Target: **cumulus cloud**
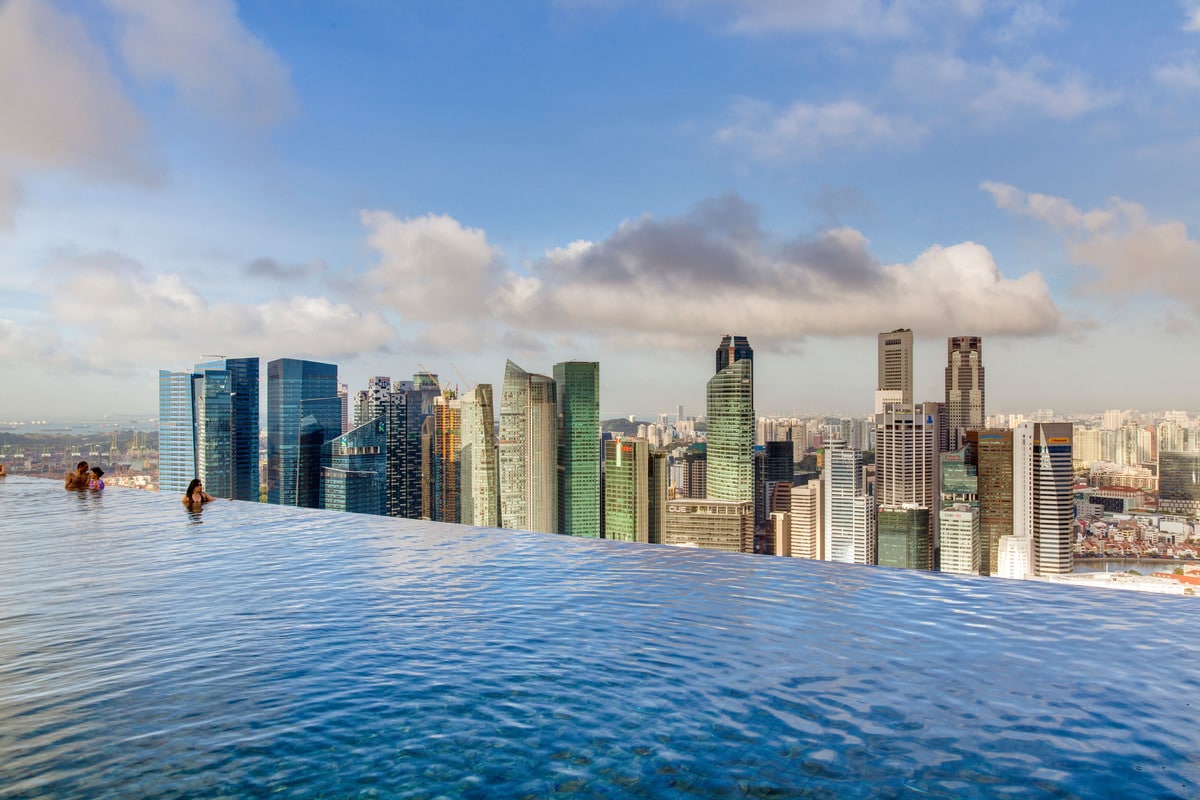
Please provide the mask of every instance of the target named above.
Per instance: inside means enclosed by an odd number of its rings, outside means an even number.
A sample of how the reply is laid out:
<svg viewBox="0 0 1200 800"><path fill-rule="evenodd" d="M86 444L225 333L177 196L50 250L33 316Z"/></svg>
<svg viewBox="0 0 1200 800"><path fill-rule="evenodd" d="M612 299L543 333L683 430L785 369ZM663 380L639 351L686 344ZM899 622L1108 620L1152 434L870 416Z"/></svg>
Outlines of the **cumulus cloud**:
<svg viewBox="0 0 1200 800"><path fill-rule="evenodd" d="M436 328L443 339L468 336L471 324L492 315L491 303L504 275L499 251L490 244L483 230L466 227L450 216L433 214L412 218L398 218L386 211L362 211L360 218L368 233L367 242L378 254L378 262L363 276L362 285L366 296L399 312L405 320Z"/></svg>
<svg viewBox="0 0 1200 800"><path fill-rule="evenodd" d="M1106 208L1082 211L1065 198L1026 192L1007 184L985 183L981 187L992 196L997 207L1015 215L1033 218L1046 224L1062 237L1072 262L1095 269L1095 275L1088 280L1085 289L1121 296L1150 293L1189 301L1200 310L1200 243L1190 237L1186 225L1180 221L1155 222L1143 206L1120 198L1111 198Z"/></svg>
<svg viewBox="0 0 1200 800"><path fill-rule="evenodd" d="M936 336L965 328L988 334L1040 334L1057 330L1063 323L1045 282L1036 272L1012 280L1002 274L987 249L973 242L929 249L910 264L882 264L871 254L867 238L852 228L828 229L808 238L780 239L745 223L756 212L739 198L731 195L720 202L739 223L713 226L712 207L675 219L642 218L624 223L605 241L556 250L532 266L531 275L512 276L497 304L509 325L548 333L563 330L624 342L669 347L737 329L780 345L810 335L865 335L890 325L907 325Z"/></svg>
<svg viewBox="0 0 1200 800"><path fill-rule="evenodd" d="M263 128L280 122L293 112L296 104L287 69L276 54L242 25L233 0L208 0L198 3L175 3L158 0L106 0L106 4L125 24L118 40L123 58L135 76L148 84L166 83L186 106L205 114L248 128Z"/></svg>
<svg viewBox="0 0 1200 800"><path fill-rule="evenodd" d="M735 104L732 111L733 123L717 131L716 138L722 143L744 146L755 159L772 160L814 157L825 151L839 149L860 151L876 147L901 147L917 143L923 136L926 130L910 120L886 116L875 112L858 102L846 100L823 105L799 102L779 111L770 104L744 97Z"/></svg>
<svg viewBox="0 0 1200 800"><path fill-rule="evenodd" d="M99 253L76 258L65 264L66 278L53 292L49 310L60 326L75 333L61 345L92 363L119 367L127 364L168 363L193 357L197 352L245 352L284 353L316 358L344 358L360 353L384 350L397 334L381 313L375 310L362 310L321 297L296 296L259 302L210 302L192 281L177 273L150 273L138 263L118 254Z"/></svg>
<svg viewBox="0 0 1200 800"><path fill-rule="evenodd" d="M1095 87L1082 75L1057 69L1045 62L1036 60L1016 68L996 60L986 64L969 62L957 56L925 53L900 57L894 62L892 77L894 83L910 96L941 105L951 102L964 108L981 125L995 125L1023 115L1029 115L1058 120L1074 119L1116 103L1120 94Z"/></svg>
<svg viewBox="0 0 1200 800"><path fill-rule="evenodd" d="M124 92L105 53L76 16L60 12L51 3L34 0L8 0L0 5L0 105L5 120L0 126L0 225L10 223L20 192L20 176L32 171L73 170L92 180L149 181L155 173L145 152L145 123Z"/></svg>

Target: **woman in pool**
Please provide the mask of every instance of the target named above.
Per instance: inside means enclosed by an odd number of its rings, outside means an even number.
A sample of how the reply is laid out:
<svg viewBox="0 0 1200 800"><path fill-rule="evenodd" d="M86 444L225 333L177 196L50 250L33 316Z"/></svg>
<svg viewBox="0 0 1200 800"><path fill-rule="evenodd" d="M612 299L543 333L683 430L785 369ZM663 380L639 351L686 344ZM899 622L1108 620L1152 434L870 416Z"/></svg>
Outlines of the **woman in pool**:
<svg viewBox="0 0 1200 800"><path fill-rule="evenodd" d="M90 476L87 485L87 489L95 491L102 491L105 487L102 477L104 471L99 467L93 467L90 471Z"/></svg>
<svg viewBox="0 0 1200 800"><path fill-rule="evenodd" d="M213 501L213 497L204 492L202 483L199 478L195 478L190 482L185 495L182 499L182 503L190 509L198 509L204 504Z"/></svg>

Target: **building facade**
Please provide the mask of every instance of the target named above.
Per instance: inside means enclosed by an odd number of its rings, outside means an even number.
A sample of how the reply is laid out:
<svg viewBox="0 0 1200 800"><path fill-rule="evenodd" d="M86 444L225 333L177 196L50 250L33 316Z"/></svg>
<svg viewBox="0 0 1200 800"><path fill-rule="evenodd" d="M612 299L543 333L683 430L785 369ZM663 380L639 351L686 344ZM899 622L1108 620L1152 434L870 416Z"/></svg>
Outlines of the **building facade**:
<svg viewBox="0 0 1200 800"><path fill-rule="evenodd" d="M694 547L732 552L752 553L754 545L753 502L749 500L739 502L687 499L667 502L664 520L663 544Z"/></svg>
<svg viewBox="0 0 1200 800"><path fill-rule="evenodd" d="M495 430L495 417L492 385L480 384L463 395L460 402L461 434L459 461L460 487L460 521L464 524L486 527L499 527L498 469Z"/></svg>
<svg viewBox="0 0 1200 800"><path fill-rule="evenodd" d="M553 366L553 376L557 391L557 468L558 514L557 529L559 533L588 538L599 538L601 534L601 463L599 401L599 362L560 362Z"/></svg>
<svg viewBox="0 0 1200 800"><path fill-rule="evenodd" d="M555 382L549 376L527 373L510 360L506 366L501 402L499 439L498 443L501 526L510 529L552 533L557 530L557 396Z"/></svg>
<svg viewBox="0 0 1200 800"><path fill-rule="evenodd" d="M824 494L825 556L827 560L846 563L875 564L877 556L876 515L875 499L868 493L864 473L862 452L845 447L842 441L832 441L825 451L824 475L822 479Z"/></svg>
<svg viewBox="0 0 1200 800"><path fill-rule="evenodd" d="M707 383L707 499L733 502L754 501L754 450L755 424L752 351L744 337L726 337L735 344L718 348L716 361L718 366L725 364Z"/></svg>
<svg viewBox="0 0 1200 800"><path fill-rule="evenodd" d="M340 434L341 412L336 365L318 362L286 358L268 362L268 382L267 501L274 504L311 507L320 507L321 454L323 445Z"/></svg>
<svg viewBox="0 0 1200 800"><path fill-rule="evenodd" d="M947 347L948 354L945 372L946 424L948 439L943 449L952 451L961 448L965 431L982 429L985 425L985 373L982 361L982 339L976 336L957 336L948 338Z"/></svg>

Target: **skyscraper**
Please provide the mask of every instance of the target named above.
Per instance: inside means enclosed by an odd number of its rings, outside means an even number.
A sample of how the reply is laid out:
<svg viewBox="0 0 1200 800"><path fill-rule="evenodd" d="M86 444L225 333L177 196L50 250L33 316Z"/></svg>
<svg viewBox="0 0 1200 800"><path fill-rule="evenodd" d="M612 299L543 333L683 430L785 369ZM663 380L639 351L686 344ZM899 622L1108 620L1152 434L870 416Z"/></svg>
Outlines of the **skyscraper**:
<svg viewBox="0 0 1200 800"><path fill-rule="evenodd" d="M824 505L821 479L810 478L807 482L793 486L791 490L790 530L790 555L795 558L824 559Z"/></svg>
<svg viewBox="0 0 1200 800"><path fill-rule="evenodd" d="M876 476L877 530L880 564L888 566L914 566L924 569L933 569L937 533L936 516L939 509L939 442L938 403L925 403L912 406L886 403L883 413L876 415ZM894 537L918 537L919 541L907 541L902 545L890 541ZM908 556L921 549L925 554L921 557ZM903 563L896 562L893 557L902 559Z"/></svg>
<svg viewBox="0 0 1200 800"><path fill-rule="evenodd" d="M717 372L707 383L707 498L732 502L754 501L754 453L755 424L752 351L745 337L726 336L716 354Z"/></svg>
<svg viewBox="0 0 1200 800"><path fill-rule="evenodd" d="M947 345L948 359L945 375L945 398L949 439L944 449L951 451L958 450L962 445L965 431L983 429L985 422L984 368L982 364L982 345L980 337L972 336L949 337Z"/></svg>
<svg viewBox="0 0 1200 800"><path fill-rule="evenodd" d="M958 451L941 453L941 499L939 515L940 571L980 575L982 564L982 549L978 484L977 442L966 441Z"/></svg>
<svg viewBox="0 0 1200 800"><path fill-rule="evenodd" d="M323 444L321 484L321 507L332 510L379 515L386 513L386 421L382 415Z"/></svg>
<svg viewBox="0 0 1200 800"><path fill-rule="evenodd" d="M843 441L830 441L825 451L824 472L822 481L824 494L825 558L831 561L862 564L875 564L877 559L876 513L874 498L868 493L863 473L862 451L846 448Z"/></svg>
<svg viewBox="0 0 1200 800"><path fill-rule="evenodd" d="M1015 432L1015 506L1018 519L1025 522L1017 531L1032 538L1034 566L1037 575L1064 574L1073 570L1072 538L1074 510L1071 453L1072 423L1023 423Z"/></svg>
<svg viewBox="0 0 1200 800"><path fill-rule="evenodd" d="M986 429L977 431L969 431L964 435L967 442L976 446L977 483L980 514L980 561L981 575L998 575L1001 537L1014 535L1014 438L1012 430Z"/></svg>
<svg viewBox="0 0 1200 800"><path fill-rule="evenodd" d="M604 441L605 463L604 505L605 509L605 538L646 543L660 543L662 539L662 527L666 501L665 455L651 453L648 442L640 437Z"/></svg>
<svg viewBox="0 0 1200 800"><path fill-rule="evenodd" d="M460 521L464 524L486 527L499 527L498 472L495 430L495 420L492 385L480 384L462 396L460 404L461 422L461 440L459 460L461 513Z"/></svg>
<svg viewBox="0 0 1200 800"><path fill-rule="evenodd" d="M875 414L881 413L886 403L899 403L905 405L913 405L913 335L911 329L898 329L893 331L881 333L877 336L878 358L877 364L878 374L875 407Z"/></svg>
<svg viewBox="0 0 1200 800"><path fill-rule="evenodd" d="M259 501L259 358L217 358L198 364L192 372L160 371L160 490L183 492L192 478L199 477L204 483L206 492L217 497L254 501Z"/></svg>
<svg viewBox="0 0 1200 800"><path fill-rule="evenodd" d="M502 391L500 421L501 428L498 443L501 526L507 529L555 532L557 525L557 450L556 446L557 398L555 382L549 376L527 373L509 359L506 366Z"/></svg>
<svg viewBox="0 0 1200 800"><path fill-rule="evenodd" d="M553 375L557 390L557 451L558 533L599 539L601 492L600 469L599 362L560 362L553 366Z"/></svg>
<svg viewBox="0 0 1200 800"><path fill-rule="evenodd" d="M667 502L664 520L663 544L704 548L732 552L752 553L754 544L753 515L753 502L749 500L738 502L716 500L679 499Z"/></svg>
<svg viewBox="0 0 1200 800"><path fill-rule="evenodd" d="M159 370L159 491L183 494L191 480L197 476L196 464L192 372Z"/></svg>
<svg viewBox="0 0 1200 800"><path fill-rule="evenodd" d="M422 480L422 431L433 412L434 399L440 395L440 388L425 377L428 373L419 373L413 378L421 378L421 388L416 387L417 381L390 381L387 391L371 389L368 410L379 412L385 419L387 442L387 515L415 520L427 515Z"/></svg>
<svg viewBox="0 0 1200 800"><path fill-rule="evenodd" d="M441 395L434 398L431 418L433 430L431 476L429 488L431 517L434 521L456 523L460 522L460 491L459 452L461 444L461 404L452 389L443 389Z"/></svg>
<svg viewBox="0 0 1200 800"><path fill-rule="evenodd" d="M267 498L269 503L319 508L322 447L326 442L340 435L341 407L337 392L337 366L325 363L286 358L268 362L268 453Z"/></svg>

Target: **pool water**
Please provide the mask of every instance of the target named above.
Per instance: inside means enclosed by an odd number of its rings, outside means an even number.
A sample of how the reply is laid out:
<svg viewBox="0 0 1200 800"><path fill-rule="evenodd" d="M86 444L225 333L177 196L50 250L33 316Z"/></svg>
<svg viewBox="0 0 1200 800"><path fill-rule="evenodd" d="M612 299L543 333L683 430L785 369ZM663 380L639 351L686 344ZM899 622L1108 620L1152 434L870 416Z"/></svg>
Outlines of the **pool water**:
<svg viewBox="0 0 1200 800"><path fill-rule="evenodd" d="M1200 603L1192 599L589 540L222 501L190 514L175 497L111 488L101 494L65 492L57 482L13 477L0 481L0 797L593 797L620 798L781 797L1200 797Z"/></svg>

